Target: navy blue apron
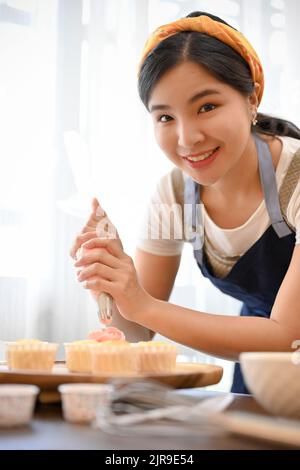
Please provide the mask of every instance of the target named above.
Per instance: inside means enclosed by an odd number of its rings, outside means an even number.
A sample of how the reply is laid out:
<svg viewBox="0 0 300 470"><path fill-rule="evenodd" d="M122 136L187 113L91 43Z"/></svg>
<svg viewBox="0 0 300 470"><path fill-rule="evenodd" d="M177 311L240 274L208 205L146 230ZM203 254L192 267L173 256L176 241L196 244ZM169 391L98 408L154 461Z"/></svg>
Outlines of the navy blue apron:
<svg viewBox="0 0 300 470"><path fill-rule="evenodd" d="M244 302L240 314L242 316L270 317L271 311L278 291L289 266L295 245L295 234L290 229L284 220L281 212L274 167L271 154L268 145L255 135L253 135L256 144L260 176L266 205L271 222L270 226L263 234L234 265L228 274L222 278L215 277L212 269L209 264L203 245L204 235L203 223L201 219L201 187L189 177L185 182L185 208L189 214L189 223L192 230L191 242L194 248L194 256L202 274L224 293ZM236 393L250 393L245 386L239 363L235 363L232 391Z"/></svg>

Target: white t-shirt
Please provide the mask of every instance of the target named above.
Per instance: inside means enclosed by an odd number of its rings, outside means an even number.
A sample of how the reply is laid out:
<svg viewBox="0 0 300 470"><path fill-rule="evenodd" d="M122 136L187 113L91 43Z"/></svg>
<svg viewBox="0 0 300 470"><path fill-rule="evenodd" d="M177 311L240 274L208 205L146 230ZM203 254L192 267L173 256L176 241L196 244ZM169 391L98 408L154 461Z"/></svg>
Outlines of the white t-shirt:
<svg viewBox="0 0 300 470"><path fill-rule="evenodd" d="M183 196L174 185L174 179L171 171L161 178L148 206L137 243L138 248L148 253L166 256L174 256L181 254L183 243L187 240L182 226ZM205 236L215 251L222 256L229 257L241 256L258 240L271 224L264 199L257 209L243 225L230 229L224 229L215 224L203 207L203 215ZM283 145L279 161L276 170L276 182L279 190L295 152L300 148L300 140L289 137L279 137ZM296 228L296 244L300 244L300 181L299 181L288 204L286 215L289 224ZM158 222L160 222L160 233L157 232ZM187 175L182 174L184 180Z"/></svg>

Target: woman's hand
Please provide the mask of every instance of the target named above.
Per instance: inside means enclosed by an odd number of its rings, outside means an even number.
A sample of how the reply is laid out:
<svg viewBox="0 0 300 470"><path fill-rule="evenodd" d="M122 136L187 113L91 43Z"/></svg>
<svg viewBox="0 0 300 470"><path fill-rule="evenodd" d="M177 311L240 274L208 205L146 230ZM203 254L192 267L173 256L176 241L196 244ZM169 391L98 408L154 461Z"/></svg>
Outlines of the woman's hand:
<svg viewBox="0 0 300 470"><path fill-rule="evenodd" d="M85 251L82 246L84 243L96 237L104 237L102 238L110 237L114 237L116 241L122 250L122 244L116 229L110 220L105 212L101 207L97 199L95 197L92 202L92 211L90 216L87 222L83 228L81 232L76 238L70 251L70 256L77 261L84 253ZM99 295L102 291L90 289L91 294L95 301L97 302ZM77 277L80 275L81 270L77 270ZM94 255L97 256L97 251Z"/></svg>
<svg viewBox="0 0 300 470"><path fill-rule="evenodd" d="M137 273L132 258L125 254L119 239L111 239L99 238L96 232L86 232L79 241L83 241L81 245L82 250L82 254L79 260L75 262L75 267L79 268L78 275L78 280L83 283L83 287L94 292L105 292L110 294L114 299L118 309L122 316L128 320L140 323L148 307L154 299L143 289L138 280ZM85 236L88 240L84 241Z"/></svg>
<svg viewBox="0 0 300 470"><path fill-rule="evenodd" d="M74 242L70 251L70 256L74 259L76 259L78 250L81 248L82 244L90 239L95 237L94 232L97 232L97 236L105 238L105 237L117 239L122 249L122 244L116 229L110 220L105 212L101 207L97 199L95 197L92 202L92 211L90 216L87 222L83 228L81 232L76 238Z"/></svg>

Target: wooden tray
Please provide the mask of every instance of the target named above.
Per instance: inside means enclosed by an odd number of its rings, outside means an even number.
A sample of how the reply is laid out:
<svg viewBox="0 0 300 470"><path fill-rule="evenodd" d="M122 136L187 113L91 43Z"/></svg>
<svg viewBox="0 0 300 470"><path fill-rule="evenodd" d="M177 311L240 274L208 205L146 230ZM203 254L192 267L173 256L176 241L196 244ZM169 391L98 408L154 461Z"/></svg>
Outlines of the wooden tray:
<svg viewBox="0 0 300 470"><path fill-rule="evenodd" d="M51 373L30 371L10 371L4 363L0 364L0 383L12 383L33 384L39 386L41 390L39 398L41 402L49 402L58 401L58 394L57 389L58 385L65 383L85 382L100 383L110 382L123 379L127 381L133 381L147 379L155 380L175 388L186 388L201 387L216 384L221 380L223 372L222 367L214 365L198 363L178 363L174 372L170 373L145 375L145 374L120 376L112 375L94 375L87 373L72 373L67 370L64 362L56 363Z"/></svg>

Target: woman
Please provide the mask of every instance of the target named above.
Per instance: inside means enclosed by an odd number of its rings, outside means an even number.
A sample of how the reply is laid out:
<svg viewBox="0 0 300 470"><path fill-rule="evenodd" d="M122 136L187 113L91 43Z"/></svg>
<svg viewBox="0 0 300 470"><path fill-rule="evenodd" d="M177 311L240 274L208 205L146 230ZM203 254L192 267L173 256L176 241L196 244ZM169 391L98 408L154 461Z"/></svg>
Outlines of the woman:
<svg viewBox="0 0 300 470"><path fill-rule="evenodd" d="M202 12L194 12L187 17L157 29L147 42L139 70L139 91L141 99L152 116L156 139L161 149L176 167L159 182L151 210L152 221L159 218L159 207L175 207L174 220L176 232L181 222L185 220L192 234L157 240L151 239L140 241L135 262L124 253L120 240L97 238L96 226L102 218L97 215L98 202L94 201L92 214L87 225L75 242L71 253L73 257L80 246L85 248L83 256L74 264L79 270L79 281L96 296L101 291L110 293L114 298L121 317L137 325L209 354L237 361L241 351L290 351L295 340L300 338L300 187L300 130L292 123L257 113L264 86L263 70L256 53L243 35L219 18ZM240 317L207 314L167 303L178 270L183 240L193 244L196 262L203 275L222 291L244 302ZM235 368L232 392L248 393L238 363Z"/></svg>

